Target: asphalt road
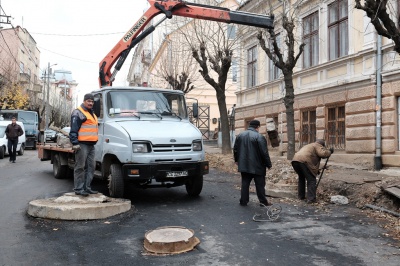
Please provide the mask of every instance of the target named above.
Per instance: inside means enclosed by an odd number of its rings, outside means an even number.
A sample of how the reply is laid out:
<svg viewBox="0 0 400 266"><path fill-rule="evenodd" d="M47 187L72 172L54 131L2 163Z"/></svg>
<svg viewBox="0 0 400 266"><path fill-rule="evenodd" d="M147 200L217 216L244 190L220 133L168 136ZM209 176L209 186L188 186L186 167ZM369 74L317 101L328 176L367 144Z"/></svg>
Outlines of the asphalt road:
<svg viewBox="0 0 400 266"><path fill-rule="evenodd" d="M356 208L332 205L323 210L301 203L299 205L279 203L278 199L272 199L273 204L282 206L282 211L278 220L270 222L256 222L252 220L254 214L262 211L253 195L248 207L239 206L239 176L212 171L205 178L203 191L200 197L194 199L187 196L184 187L166 189L162 188L144 190L130 189L129 196L134 208L129 212L102 220L88 221L63 221L39 219L30 217L25 213L31 200L58 196L65 192L72 190L73 180L58 180L52 177L52 165L48 162L41 162L37 157L36 151L27 150L24 156L17 156L17 164L8 163L8 157L0 161L0 265L219 265L399 265L400 250L398 242L384 236L385 231ZM146 253L143 247L144 236L146 232L164 226L181 226L192 229L201 242L193 251L178 255L156 256ZM94 181L93 188L107 194L105 184Z"/></svg>

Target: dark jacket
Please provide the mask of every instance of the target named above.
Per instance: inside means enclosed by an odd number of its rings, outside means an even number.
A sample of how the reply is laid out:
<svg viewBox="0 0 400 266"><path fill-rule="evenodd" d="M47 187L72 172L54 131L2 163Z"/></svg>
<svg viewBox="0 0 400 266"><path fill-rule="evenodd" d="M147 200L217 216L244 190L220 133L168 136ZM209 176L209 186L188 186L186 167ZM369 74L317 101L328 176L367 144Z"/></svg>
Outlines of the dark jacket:
<svg viewBox="0 0 400 266"><path fill-rule="evenodd" d="M317 176L319 171L320 164L321 158L328 158L331 154L330 150L328 149L324 146L320 144L315 142L315 143L308 144L302 147L294 156L292 161L295 161L300 162L305 164L314 176Z"/></svg>
<svg viewBox="0 0 400 266"><path fill-rule="evenodd" d="M73 145L77 145L81 143L85 144L94 145L98 142L97 141L93 142L89 141L81 142L78 139L78 133L81 127L82 123L84 123L87 119L85 115L80 111L80 110L76 109L72 112L71 117L71 129L69 135L70 140ZM94 115L93 110L90 110L86 108L82 103L81 107L85 110L89 112L93 117Z"/></svg>
<svg viewBox="0 0 400 266"><path fill-rule="evenodd" d="M268 151L267 144L265 137L256 131L257 130L249 126L248 130L247 130L239 134L236 138L234 146L234 159L238 164L238 171L248 173L265 176L266 174L266 168L271 168L272 166Z"/></svg>
<svg viewBox="0 0 400 266"><path fill-rule="evenodd" d="M7 138L7 139L14 140L18 140L18 137L24 134L24 133L20 125L11 123L11 124L8 125L5 131Z"/></svg>

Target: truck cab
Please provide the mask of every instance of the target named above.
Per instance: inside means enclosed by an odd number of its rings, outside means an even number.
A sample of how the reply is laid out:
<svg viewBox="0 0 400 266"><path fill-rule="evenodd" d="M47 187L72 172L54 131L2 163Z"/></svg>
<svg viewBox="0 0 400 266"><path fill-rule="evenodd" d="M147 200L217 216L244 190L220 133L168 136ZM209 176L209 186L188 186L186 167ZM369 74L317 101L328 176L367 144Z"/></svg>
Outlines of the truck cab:
<svg viewBox="0 0 400 266"><path fill-rule="evenodd" d="M200 195L203 184L203 175L208 173L208 163L205 159L205 154L201 132L189 120L185 98L183 92L174 90L156 89L140 87L104 87L91 93L95 96L94 110L98 118L99 139L95 148L96 167L101 178L107 180L111 197L123 197L125 184L130 183L139 187L171 187L185 185L188 194L192 196Z"/></svg>

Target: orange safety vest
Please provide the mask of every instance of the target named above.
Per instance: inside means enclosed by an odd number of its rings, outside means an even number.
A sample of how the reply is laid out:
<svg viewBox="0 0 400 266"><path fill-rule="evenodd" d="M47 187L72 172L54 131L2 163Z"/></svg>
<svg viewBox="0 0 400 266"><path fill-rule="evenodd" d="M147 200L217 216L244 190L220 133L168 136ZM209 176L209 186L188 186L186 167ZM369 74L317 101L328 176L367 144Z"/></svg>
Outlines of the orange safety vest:
<svg viewBox="0 0 400 266"><path fill-rule="evenodd" d="M97 118L95 114L91 115L92 114L85 110L80 106L77 108L85 115L87 119L86 120L81 126L78 132L78 140L81 141L87 141L94 142L98 141L98 122Z"/></svg>

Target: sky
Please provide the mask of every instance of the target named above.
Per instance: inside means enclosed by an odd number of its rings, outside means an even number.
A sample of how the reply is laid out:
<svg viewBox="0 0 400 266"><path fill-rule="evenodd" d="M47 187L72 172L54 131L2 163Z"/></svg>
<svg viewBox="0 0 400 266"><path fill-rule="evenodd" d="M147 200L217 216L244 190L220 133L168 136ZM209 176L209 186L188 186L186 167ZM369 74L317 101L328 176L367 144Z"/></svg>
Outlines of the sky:
<svg viewBox="0 0 400 266"><path fill-rule="evenodd" d="M11 22L14 27L20 26L27 29L36 42L37 46L41 53L40 60L40 70L47 69L49 62L54 70L67 70L72 71L72 77L78 84L78 88L80 98L86 93L99 88L98 78L99 66L100 61L104 58L149 7L147 0L114 0L110 1L88 0L0 0L2 8L1 15L12 16ZM133 54L132 50L113 84L127 86L126 78ZM10 25L2 24L3 28L10 28ZM37 77L43 76L41 70Z"/></svg>

